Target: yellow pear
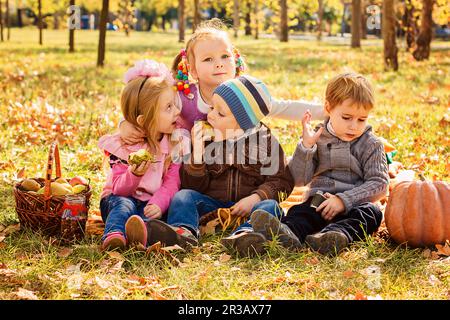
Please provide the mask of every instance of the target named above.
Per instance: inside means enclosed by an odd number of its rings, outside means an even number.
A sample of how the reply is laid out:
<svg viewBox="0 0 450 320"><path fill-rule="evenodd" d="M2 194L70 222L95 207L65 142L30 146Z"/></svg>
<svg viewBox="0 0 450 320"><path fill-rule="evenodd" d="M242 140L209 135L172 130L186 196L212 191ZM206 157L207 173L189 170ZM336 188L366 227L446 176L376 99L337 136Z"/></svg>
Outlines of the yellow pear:
<svg viewBox="0 0 450 320"><path fill-rule="evenodd" d="M43 187L41 188L37 191L37 194L44 194L45 187Z"/></svg>
<svg viewBox="0 0 450 320"><path fill-rule="evenodd" d="M135 164L139 166L143 161L154 161L154 157L145 149L141 149L137 151L129 154L128 163L131 164Z"/></svg>
<svg viewBox="0 0 450 320"><path fill-rule="evenodd" d="M24 190L29 191L37 191L41 188L40 184L36 181L32 179L25 179L21 184L21 186Z"/></svg>
<svg viewBox="0 0 450 320"><path fill-rule="evenodd" d="M51 185L51 194L56 196L60 196L70 194L74 193L70 190L63 185L57 182L52 182Z"/></svg>
<svg viewBox="0 0 450 320"><path fill-rule="evenodd" d="M74 194L77 194L82 192L86 190L88 188L84 185L78 184L80 185L75 185L72 189Z"/></svg>
<svg viewBox="0 0 450 320"><path fill-rule="evenodd" d="M56 179L55 182L62 184L69 184L69 183L66 179L59 177L61 178Z"/></svg>

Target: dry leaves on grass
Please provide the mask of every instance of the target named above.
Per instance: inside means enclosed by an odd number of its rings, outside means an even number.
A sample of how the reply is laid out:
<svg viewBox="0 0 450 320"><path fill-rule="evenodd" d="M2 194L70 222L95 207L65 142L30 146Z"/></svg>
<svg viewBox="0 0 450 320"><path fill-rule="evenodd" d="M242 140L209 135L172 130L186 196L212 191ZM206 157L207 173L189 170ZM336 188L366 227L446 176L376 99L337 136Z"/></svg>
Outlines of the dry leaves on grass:
<svg viewBox="0 0 450 320"><path fill-rule="evenodd" d="M35 294L33 291L28 290L21 288L20 287L16 293L15 291L15 295L20 299L25 300L39 300L39 299Z"/></svg>
<svg viewBox="0 0 450 320"><path fill-rule="evenodd" d="M436 244L435 247L438 251L434 251L429 248L424 249L422 253L423 257L433 260L438 260L443 258L450 257L450 242L448 239L444 245L440 244Z"/></svg>
<svg viewBox="0 0 450 320"><path fill-rule="evenodd" d="M160 254L165 257L169 259L170 262L176 266L180 265L181 263L178 258L171 254L171 251L173 251L179 250L184 251L185 250L177 245L173 246L162 247L161 242L158 241L158 242L154 244L147 248L146 253L146 255L148 255L153 252L153 253Z"/></svg>

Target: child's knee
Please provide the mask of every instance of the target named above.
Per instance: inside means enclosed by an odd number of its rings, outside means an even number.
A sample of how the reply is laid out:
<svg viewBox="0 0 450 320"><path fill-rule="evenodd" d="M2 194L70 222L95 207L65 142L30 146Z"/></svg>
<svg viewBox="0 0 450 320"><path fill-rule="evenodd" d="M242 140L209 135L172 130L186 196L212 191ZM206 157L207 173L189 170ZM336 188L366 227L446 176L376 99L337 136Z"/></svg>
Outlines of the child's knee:
<svg viewBox="0 0 450 320"><path fill-rule="evenodd" d="M177 205L188 203L192 201L195 196L199 194L197 191L189 189L182 189L175 194L172 200L172 204L174 205L179 204Z"/></svg>

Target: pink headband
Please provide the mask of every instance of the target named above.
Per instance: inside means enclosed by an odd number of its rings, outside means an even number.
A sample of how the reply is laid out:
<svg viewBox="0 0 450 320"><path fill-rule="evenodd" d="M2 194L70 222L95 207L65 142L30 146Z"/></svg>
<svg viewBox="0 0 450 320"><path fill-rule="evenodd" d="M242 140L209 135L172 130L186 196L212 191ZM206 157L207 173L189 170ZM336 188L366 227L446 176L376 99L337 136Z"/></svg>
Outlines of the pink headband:
<svg viewBox="0 0 450 320"><path fill-rule="evenodd" d="M174 80L169 70L163 63L159 63L153 60L146 59L140 60L135 63L134 67L129 68L125 74L123 79L125 84L126 84L130 81L135 79L139 77L149 77L147 78L156 77L162 77L166 79L170 84L174 84Z"/></svg>

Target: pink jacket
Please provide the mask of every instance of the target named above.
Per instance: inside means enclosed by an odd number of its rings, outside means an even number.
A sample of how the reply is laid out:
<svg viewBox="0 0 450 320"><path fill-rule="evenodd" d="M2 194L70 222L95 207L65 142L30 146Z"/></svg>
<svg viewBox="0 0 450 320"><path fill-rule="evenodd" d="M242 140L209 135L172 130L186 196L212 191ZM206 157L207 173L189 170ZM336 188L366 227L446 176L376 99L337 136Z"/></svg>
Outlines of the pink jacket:
<svg viewBox="0 0 450 320"><path fill-rule="evenodd" d="M113 194L126 197L133 197L142 201L148 201L148 204L154 204L158 205L163 213L168 209L171 200L174 195L180 188L180 177L179 172L180 168L180 164L171 163L167 171L164 174L164 163L166 158L170 152L170 145L168 135L164 136L160 143L160 153L156 158L156 163L151 164L146 173L140 177L133 174L130 170L131 167L127 164L128 155L131 153L147 147L147 143L141 143L133 145L125 145L120 138L119 134L101 136L98 146L107 153L113 155L120 159L110 160L111 170L108 174L106 182L101 195L102 198L112 193Z"/></svg>

